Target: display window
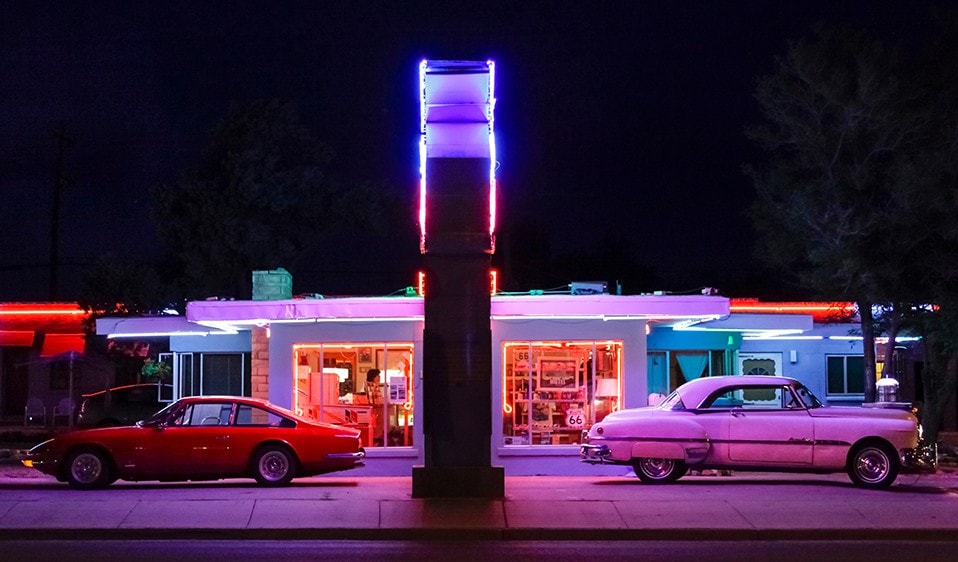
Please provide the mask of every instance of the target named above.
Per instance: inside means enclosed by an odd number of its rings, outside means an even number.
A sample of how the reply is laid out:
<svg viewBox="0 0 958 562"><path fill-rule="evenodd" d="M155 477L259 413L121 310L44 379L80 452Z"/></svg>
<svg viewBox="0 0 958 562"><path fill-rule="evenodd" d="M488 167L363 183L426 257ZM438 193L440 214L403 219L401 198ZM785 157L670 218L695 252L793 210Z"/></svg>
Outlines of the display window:
<svg viewBox="0 0 958 562"><path fill-rule="evenodd" d="M563 341L558 342L504 342L503 348L503 444L509 446L548 445L565 445L579 443L582 433L621 405L622 341Z"/></svg>
<svg viewBox="0 0 958 562"><path fill-rule="evenodd" d="M414 349L412 343L381 342L377 343L349 343L297 344L293 346L294 353L295 377L293 404L296 412L309 419L360 429L364 447L409 447L413 445L414 409L413 361Z"/></svg>

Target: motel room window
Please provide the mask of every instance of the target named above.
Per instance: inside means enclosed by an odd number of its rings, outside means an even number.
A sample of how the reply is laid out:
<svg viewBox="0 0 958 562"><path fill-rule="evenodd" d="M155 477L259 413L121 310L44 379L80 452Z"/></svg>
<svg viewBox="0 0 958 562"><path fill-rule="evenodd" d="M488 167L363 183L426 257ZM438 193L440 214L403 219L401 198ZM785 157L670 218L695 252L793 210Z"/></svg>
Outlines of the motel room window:
<svg viewBox="0 0 958 562"><path fill-rule="evenodd" d="M621 401L622 343L618 341L561 341L557 342L507 342L503 344L503 444L507 446L550 445L565 445L579 443L582 432L618 408Z"/></svg>
<svg viewBox="0 0 958 562"><path fill-rule="evenodd" d="M655 405L678 387L687 382L703 377L728 375L731 371L730 366L731 355L724 350L649 350L648 355L648 368L647 377L649 393L649 405Z"/></svg>
<svg viewBox="0 0 958 562"><path fill-rule="evenodd" d="M826 359L827 365L827 396L864 396L864 357L860 355L827 355Z"/></svg>
<svg viewBox="0 0 958 562"><path fill-rule="evenodd" d="M413 447L414 405L413 365L414 346L409 342L343 343L303 343L294 344L294 411L308 419L352 427L360 430L364 447ZM367 374L374 369L380 372L378 383L367 382Z"/></svg>

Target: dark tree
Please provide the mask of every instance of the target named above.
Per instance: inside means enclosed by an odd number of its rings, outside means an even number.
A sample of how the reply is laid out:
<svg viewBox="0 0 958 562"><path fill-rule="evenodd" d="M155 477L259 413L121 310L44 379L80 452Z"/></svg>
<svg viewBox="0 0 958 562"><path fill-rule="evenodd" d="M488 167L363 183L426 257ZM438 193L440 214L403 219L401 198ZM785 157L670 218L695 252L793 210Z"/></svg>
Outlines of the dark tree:
<svg viewBox="0 0 958 562"><path fill-rule="evenodd" d="M846 299L858 302L864 336L866 401L874 401L875 393L873 304L893 301L891 291L899 286L898 260L920 249L920 241L893 231L903 212L901 196L919 188L920 179L909 175L926 139L928 115L920 91L913 88L909 67L897 53L859 31L817 29L815 39L791 43L785 56L776 60L775 72L758 80L756 95L766 122L746 131L769 155L768 165L745 168L756 188L756 199L750 212L760 235L758 252L771 265L796 270L804 284L830 299Z"/></svg>
<svg viewBox="0 0 958 562"><path fill-rule="evenodd" d="M284 267L295 274L295 266L304 254L316 255L323 236L359 227L368 230L379 225L387 207L382 190L360 183L345 184L334 181L328 173L332 150L311 135L290 103L273 100L231 107L227 117L212 130L208 146L199 162L174 183L157 187L153 192L158 230L180 261L190 298L204 298L215 295L236 298L250 298L252 270Z"/></svg>
<svg viewBox="0 0 958 562"><path fill-rule="evenodd" d="M85 309L91 311L96 315L119 316L157 312L176 306L171 287L153 267L145 264L138 264L120 260L114 256L103 256L84 279L79 304Z"/></svg>

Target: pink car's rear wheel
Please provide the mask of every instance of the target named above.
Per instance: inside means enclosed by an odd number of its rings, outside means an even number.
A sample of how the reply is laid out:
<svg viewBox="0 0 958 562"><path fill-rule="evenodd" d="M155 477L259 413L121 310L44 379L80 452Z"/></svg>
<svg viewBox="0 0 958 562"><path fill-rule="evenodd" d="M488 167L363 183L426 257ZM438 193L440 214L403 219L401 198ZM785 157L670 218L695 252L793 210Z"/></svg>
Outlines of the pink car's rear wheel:
<svg viewBox="0 0 958 562"><path fill-rule="evenodd" d="M668 483L676 481L684 475L687 471L687 466L684 461L676 459L646 458L633 459L633 467L636 474L643 483Z"/></svg>

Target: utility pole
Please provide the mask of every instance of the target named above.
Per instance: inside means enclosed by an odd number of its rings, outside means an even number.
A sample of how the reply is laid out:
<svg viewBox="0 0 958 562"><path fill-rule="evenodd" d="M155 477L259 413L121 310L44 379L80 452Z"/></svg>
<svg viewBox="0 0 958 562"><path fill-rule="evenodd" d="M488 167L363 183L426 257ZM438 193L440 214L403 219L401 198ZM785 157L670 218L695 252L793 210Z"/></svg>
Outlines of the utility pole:
<svg viewBox="0 0 958 562"><path fill-rule="evenodd" d="M72 145L73 139L67 135L62 122L58 124L54 135L56 146L56 157L54 163L54 183L52 193L49 274L49 301L57 301L58 293L59 241L61 196L69 181L64 171L64 157L66 148Z"/></svg>

